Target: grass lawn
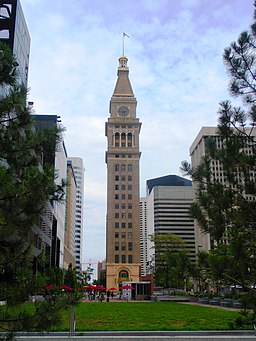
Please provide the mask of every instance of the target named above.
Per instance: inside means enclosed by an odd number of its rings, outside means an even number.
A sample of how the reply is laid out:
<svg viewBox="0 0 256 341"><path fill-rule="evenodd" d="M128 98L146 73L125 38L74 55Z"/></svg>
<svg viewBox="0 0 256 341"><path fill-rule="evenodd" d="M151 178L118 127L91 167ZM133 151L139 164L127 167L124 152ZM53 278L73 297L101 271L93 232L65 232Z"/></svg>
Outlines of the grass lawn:
<svg viewBox="0 0 256 341"><path fill-rule="evenodd" d="M136 331L173 331L171 330L179 331L218 330L229 330L229 322L232 322L238 316L238 312L225 310L216 308L204 307L194 305L190 305L172 302L120 302L105 303L95 302L84 302L75 307L76 323L76 331L121 331L125 330ZM53 329L53 331L65 331L69 330L69 311L64 312L64 319L62 324Z"/></svg>

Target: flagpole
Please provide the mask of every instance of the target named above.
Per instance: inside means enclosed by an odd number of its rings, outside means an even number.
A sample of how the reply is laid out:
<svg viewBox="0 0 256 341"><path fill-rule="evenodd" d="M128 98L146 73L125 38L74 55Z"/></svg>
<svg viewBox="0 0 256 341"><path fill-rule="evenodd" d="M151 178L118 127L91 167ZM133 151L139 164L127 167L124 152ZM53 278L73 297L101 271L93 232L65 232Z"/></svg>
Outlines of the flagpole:
<svg viewBox="0 0 256 341"><path fill-rule="evenodd" d="M123 56L125 55L124 52L125 52L124 49L125 51L124 46L124 40L125 36L129 38L130 38L129 35L127 35L124 31L123 34L123 47L122 45L123 49L122 53L123 51Z"/></svg>
<svg viewBox="0 0 256 341"><path fill-rule="evenodd" d="M124 40L125 34L123 32L123 40L122 49L123 47L122 52L123 57L124 55Z"/></svg>

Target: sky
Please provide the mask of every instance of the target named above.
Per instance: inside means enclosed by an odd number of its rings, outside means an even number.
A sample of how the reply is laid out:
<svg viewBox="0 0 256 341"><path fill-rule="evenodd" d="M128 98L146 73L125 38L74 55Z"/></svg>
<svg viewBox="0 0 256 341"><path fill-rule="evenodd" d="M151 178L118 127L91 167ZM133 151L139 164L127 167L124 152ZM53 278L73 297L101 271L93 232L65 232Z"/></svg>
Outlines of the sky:
<svg viewBox="0 0 256 341"><path fill-rule="evenodd" d="M129 76L137 102L137 116L142 123L140 138L140 149L142 153L140 164L140 178L141 196L145 196L146 180L171 174L182 176L179 169L183 160L190 161L189 148L202 126L217 126L218 108L221 101L229 99L234 103L228 92L229 79L222 58L224 49L237 39L241 32L248 29L253 21L253 0L131 0L127 1L107 0L20 0L31 38L29 74L29 100L34 102L34 110L36 114L55 114L59 115L65 128L64 138L68 156L83 157L85 175L84 234L83 266L85 269L90 262L95 269L97 262L105 258L106 177L105 153L107 145L105 134L105 123L109 116L109 104L117 78L118 59L122 54L123 31L130 37L125 37L125 54L128 59Z"/></svg>

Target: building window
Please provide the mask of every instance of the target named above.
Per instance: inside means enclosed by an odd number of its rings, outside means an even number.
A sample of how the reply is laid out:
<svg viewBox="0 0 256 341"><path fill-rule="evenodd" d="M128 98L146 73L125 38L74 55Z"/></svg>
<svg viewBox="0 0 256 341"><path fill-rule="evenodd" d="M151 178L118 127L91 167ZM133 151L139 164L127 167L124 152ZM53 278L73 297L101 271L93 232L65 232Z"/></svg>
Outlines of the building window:
<svg viewBox="0 0 256 341"><path fill-rule="evenodd" d="M115 185L115 190L119 190L119 185Z"/></svg>
<svg viewBox="0 0 256 341"><path fill-rule="evenodd" d="M115 242L115 251L118 251L119 249L119 243L117 242Z"/></svg>
<svg viewBox="0 0 256 341"><path fill-rule="evenodd" d="M115 218L119 218L119 213L115 213Z"/></svg>
<svg viewBox="0 0 256 341"><path fill-rule="evenodd" d="M115 238L119 238L119 232L115 232Z"/></svg>
<svg viewBox="0 0 256 341"><path fill-rule="evenodd" d="M125 175L124 177L123 175L121 178L122 181L125 181L126 179Z"/></svg>
<svg viewBox="0 0 256 341"><path fill-rule="evenodd" d="M119 204L115 204L115 209L119 209Z"/></svg>
<svg viewBox="0 0 256 341"><path fill-rule="evenodd" d="M115 263L119 263L119 255L115 255Z"/></svg>
<svg viewBox="0 0 256 341"><path fill-rule="evenodd" d="M115 194L115 200L118 200L119 199L119 195L117 194Z"/></svg>
<svg viewBox="0 0 256 341"><path fill-rule="evenodd" d="M128 238L131 239L132 239L132 232L128 232Z"/></svg>
<svg viewBox="0 0 256 341"><path fill-rule="evenodd" d="M126 228L126 223L124 222L122 222L122 228Z"/></svg>
<svg viewBox="0 0 256 341"><path fill-rule="evenodd" d="M132 190L132 185L128 185L128 190Z"/></svg>
<svg viewBox="0 0 256 341"><path fill-rule="evenodd" d="M121 171L124 172L126 171L126 166L127 165L123 164L121 166Z"/></svg>
<svg viewBox="0 0 256 341"><path fill-rule="evenodd" d="M133 263L132 255L128 255L128 262L129 264Z"/></svg>
<svg viewBox="0 0 256 341"><path fill-rule="evenodd" d="M132 218L132 213L128 213L128 218Z"/></svg>
<svg viewBox="0 0 256 341"><path fill-rule="evenodd" d="M128 209L132 209L132 204L130 202L128 205Z"/></svg>
<svg viewBox="0 0 256 341"><path fill-rule="evenodd" d="M122 262L123 264L126 263L126 255L122 255Z"/></svg>
<svg viewBox="0 0 256 341"><path fill-rule="evenodd" d="M128 172L132 172L132 164L128 164Z"/></svg>
<svg viewBox="0 0 256 341"><path fill-rule="evenodd" d="M115 177L115 181L119 181L119 176L117 174Z"/></svg>
<svg viewBox="0 0 256 341"><path fill-rule="evenodd" d="M122 234L122 238L126 238L126 233L124 232L122 232L121 236Z"/></svg>
<svg viewBox="0 0 256 341"><path fill-rule="evenodd" d="M122 207L121 205L122 209L126 209L126 204L124 203L122 203Z"/></svg>
<svg viewBox="0 0 256 341"><path fill-rule="evenodd" d="M122 194L122 200L125 200L126 198L125 194ZM128 196L129 196L129 195L128 194Z"/></svg>
<svg viewBox="0 0 256 341"><path fill-rule="evenodd" d="M119 228L119 222L115 222L115 228Z"/></svg>
<svg viewBox="0 0 256 341"><path fill-rule="evenodd" d="M128 181L132 181L132 176L130 175L128 175Z"/></svg>
<svg viewBox="0 0 256 341"><path fill-rule="evenodd" d="M125 190L126 188L125 184L124 186L123 184L121 187L122 190Z"/></svg>
<svg viewBox="0 0 256 341"><path fill-rule="evenodd" d="M119 170L119 164L115 164L115 171L118 172Z"/></svg>
<svg viewBox="0 0 256 341"><path fill-rule="evenodd" d="M126 270L121 270L119 273L119 278L127 278L128 280L129 276L128 271Z"/></svg>
<svg viewBox="0 0 256 341"><path fill-rule="evenodd" d="M124 251L126 250L126 244L127 243L123 242L121 244L121 250Z"/></svg>
<svg viewBox="0 0 256 341"><path fill-rule="evenodd" d="M132 194L128 194L128 200L131 200L132 198Z"/></svg>
<svg viewBox="0 0 256 341"><path fill-rule="evenodd" d="M132 242L128 242L128 251L132 251Z"/></svg>
<svg viewBox="0 0 256 341"><path fill-rule="evenodd" d="M129 222L128 224L128 228L132 228L132 222Z"/></svg>

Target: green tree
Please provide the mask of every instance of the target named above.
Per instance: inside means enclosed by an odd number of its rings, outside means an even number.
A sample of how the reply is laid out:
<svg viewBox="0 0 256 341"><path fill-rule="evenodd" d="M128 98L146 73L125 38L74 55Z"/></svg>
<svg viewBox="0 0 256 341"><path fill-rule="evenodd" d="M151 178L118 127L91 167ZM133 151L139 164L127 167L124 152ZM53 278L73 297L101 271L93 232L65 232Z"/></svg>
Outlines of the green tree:
<svg viewBox="0 0 256 341"><path fill-rule="evenodd" d="M5 301L6 305L1 308L0 315L0 325L3 330L12 331L34 328L44 329L59 320L61 308L63 308L65 299L61 290L53 291L48 288L44 290L43 286L49 284L50 278L45 275L32 273L33 245L29 241L29 237L32 227L38 223L39 216L48 201L62 201L65 192L63 187L55 185L54 169L46 163L42 164L42 155L53 152L58 144L60 136L60 132L57 127L39 132L35 130L30 108L26 104L27 91L23 86L18 84L16 80L16 61L10 50L4 43L0 43L0 300ZM35 313L26 311L22 305L30 296L38 293L45 294L45 301L35 303Z"/></svg>
<svg viewBox="0 0 256 341"><path fill-rule="evenodd" d="M185 248L185 244L183 240L178 236L174 234L169 233L167 234L160 234L152 236L151 239L154 243L155 253L155 263L154 268L155 282L157 286L162 286L165 288L169 288L174 287L183 289L185 286L185 281L189 276L190 262Z"/></svg>
<svg viewBox="0 0 256 341"><path fill-rule="evenodd" d="M244 107L234 107L230 101L221 101L218 112L219 116L218 129L221 147L217 146L216 141L212 138L208 138L206 145L206 154L197 168L193 170L187 162L183 162L182 169L191 176L197 187L197 194L195 202L191 205L191 214L197 220L203 232L211 233L212 248L207 259L209 275L214 276L215 280L224 281L224 277L233 283L239 284L253 296L254 294L250 287L256 280L255 248L256 244L256 184L255 180L256 168L256 140L255 136L256 112L256 39L256 0L254 6L254 22L249 30L241 33L236 42L232 42L224 51L223 56L224 63L230 76L229 90L232 96L239 97L242 101ZM211 161L218 161L221 166L225 179L224 183L218 182L211 170Z"/></svg>

